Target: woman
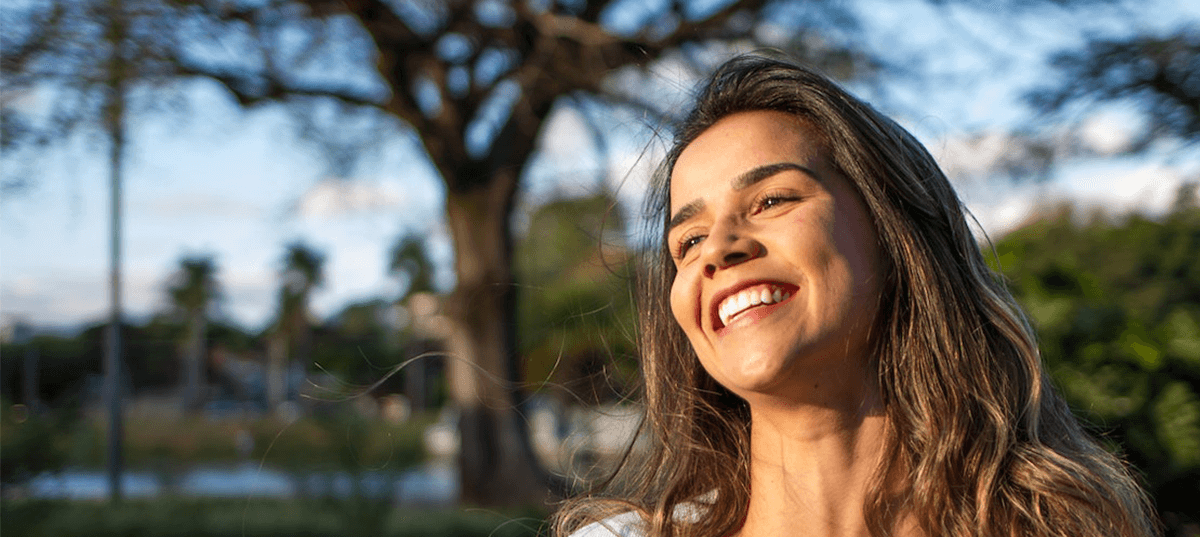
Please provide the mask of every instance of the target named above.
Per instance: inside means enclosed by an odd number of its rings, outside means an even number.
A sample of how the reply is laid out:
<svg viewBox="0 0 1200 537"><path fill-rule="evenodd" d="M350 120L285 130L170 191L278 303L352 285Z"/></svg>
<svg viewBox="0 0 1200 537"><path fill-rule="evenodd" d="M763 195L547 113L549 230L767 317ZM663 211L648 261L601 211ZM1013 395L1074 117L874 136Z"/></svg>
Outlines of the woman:
<svg viewBox="0 0 1200 537"><path fill-rule="evenodd" d="M722 66L705 87L660 169L649 200L662 240L642 279L641 335L647 432L651 438L648 460L626 460L601 491L568 502L556 517L557 532L582 536L973 535L1152 535L1156 531L1148 501L1122 463L1085 434L1044 373L1033 335L1007 291L985 264L953 189L928 152L905 130L817 74L780 60L742 56Z"/></svg>

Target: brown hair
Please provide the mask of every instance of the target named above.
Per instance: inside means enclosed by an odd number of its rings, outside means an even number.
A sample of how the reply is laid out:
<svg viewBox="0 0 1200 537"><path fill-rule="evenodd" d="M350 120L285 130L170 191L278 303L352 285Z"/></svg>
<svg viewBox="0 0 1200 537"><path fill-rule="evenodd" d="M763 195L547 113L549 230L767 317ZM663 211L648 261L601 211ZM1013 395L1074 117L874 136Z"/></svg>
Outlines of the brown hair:
<svg viewBox="0 0 1200 537"><path fill-rule="evenodd" d="M705 85L695 107L677 131L673 146L656 174L646 203L661 241L669 213L669 182L675 160L689 143L722 118L740 112L767 110L795 114L819 132L831 163L852 183L871 215L880 244L885 276L873 337L874 361L889 426L882 459L864 513L873 536L889 535L899 516L913 517L927 535L1143 536L1157 534L1148 500L1124 464L1087 435L1046 376L1033 333L1008 291L986 264L951 185L926 149L904 129L815 72L772 57L742 56L723 64ZM746 403L718 384L704 370L670 311L668 295L676 272L664 241L648 250L641 277L640 333L645 413L643 427L652 440L643 458L625 457L612 477L595 491L569 501L556 516L555 529L560 535L625 510L640 513L648 536L693 535L719 537L737 529L748 505L749 415Z"/></svg>

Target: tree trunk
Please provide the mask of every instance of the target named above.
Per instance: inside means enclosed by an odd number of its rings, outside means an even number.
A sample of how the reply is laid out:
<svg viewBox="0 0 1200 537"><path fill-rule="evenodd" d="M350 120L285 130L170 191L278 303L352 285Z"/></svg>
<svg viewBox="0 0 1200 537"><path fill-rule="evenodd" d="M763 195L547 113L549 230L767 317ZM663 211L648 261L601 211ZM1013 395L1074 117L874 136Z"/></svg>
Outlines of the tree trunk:
<svg viewBox="0 0 1200 537"><path fill-rule="evenodd" d="M461 498L464 503L496 506L513 505L544 505L551 497L552 479L534 457L527 429L518 408L521 398L518 358L516 353L511 239L508 221L516 190L519 169L502 169L494 172L491 180L460 190L448 190L446 212L455 247L456 288L446 303L445 314L449 321L447 372L450 395L462 412L460 423L461 447L459 459Z"/></svg>
<svg viewBox="0 0 1200 537"><path fill-rule="evenodd" d="M275 411L279 405L287 399L287 371L288 339L286 333L277 331L268 338L267 349L266 390L267 401L269 410Z"/></svg>
<svg viewBox="0 0 1200 537"><path fill-rule="evenodd" d="M23 360L22 383L23 399L31 415L40 413L42 406L40 398L40 389L38 375L39 350L34 341L30 340L25 343Z"/></svg>
<svg viewBox="0 0 1200 537"><path fill-rule="evenodd" d="M206 335L207 323L202 313L194 313L190 318L188 324L188 337L185 350L185 365L184 402L187 409L193 411L197 410L203 405L205 388L207 384L206 373L207 362L206 357Z"/></svg>

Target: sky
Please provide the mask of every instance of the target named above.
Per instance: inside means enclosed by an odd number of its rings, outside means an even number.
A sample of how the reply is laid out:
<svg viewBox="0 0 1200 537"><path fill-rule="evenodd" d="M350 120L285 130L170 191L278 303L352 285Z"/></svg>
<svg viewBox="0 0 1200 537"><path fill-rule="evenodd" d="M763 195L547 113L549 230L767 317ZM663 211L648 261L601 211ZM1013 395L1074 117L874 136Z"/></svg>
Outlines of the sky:
<svg viewBox="0 0 1200 537"><path fill-rule="evenodd" d="M221 317L254 331L265 327L274 313L282 258L286 244L300 239L325 253L325 283L313 296L313 313L326 318L354 301L396 296L402 285L387 272L389 248L405 232L430 237L442 289L452 286L450 242L440 216L444 189L410 134L385 144L350 177L333 177L313 147L297 140L287 112L277 108L241 113L213 84L195 83L185 89L191 113L143 117L132 128L124 194L124 298L127 314L138 319L167 308L167 283L184 255L214 255L223 296ZM985 232L994 237L1024 221L1037 204L1064 200L1117 213L1136 209L1154 214L1167 208L1179 183L1200 178L1200 157L1167 143L1137 157L1114 157L1128 142L1139 118L1132 109L1112 106L1082 116L1081 136L1093 154L1060 164L1047 182L1014 182L989 176L989 166L1013 147L1009 133L1030 116L1018 96L1049 74L1043 63L1047 51L1078 43L1085 32L1172 28L1186 21L1200 22L1200 2L1151 1L1134 17L1105 15L1080 26L1054 10L998 21L979 11L960 9L935 10L920 2L859 2L870 47L924 58L921 81L887 81L886 95L871 87L851 88L908 127L934 153ZM108 310L108 182L102 142L80 138L46 152L37 159L32 189L0 199L0 328L22 321L38 328L67 328L102 319ZM603 183L634 207L662 140L653 138L644 120L613 118L614 132L628 132L611 147L603 174L579 115L566 108L553 116L523 191L524 207L556 194L585 192ZM669 87L689 88L667 61L654 74ZM17 165L5 159L6 175Z"/></svg>

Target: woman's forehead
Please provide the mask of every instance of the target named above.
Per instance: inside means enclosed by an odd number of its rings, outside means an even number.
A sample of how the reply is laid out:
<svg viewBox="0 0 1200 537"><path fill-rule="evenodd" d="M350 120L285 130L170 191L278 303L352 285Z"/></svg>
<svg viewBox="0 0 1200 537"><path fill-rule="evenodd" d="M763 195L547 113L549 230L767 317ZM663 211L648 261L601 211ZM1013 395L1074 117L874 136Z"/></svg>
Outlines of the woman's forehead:
<svg viewBox="0 0 1200 537"><path fill-rule="evenodd" d="M726 116L704 131L683 148L673 166L669 177L668 202L673 213L692 201L699 190L705 187L737 190L755 182L774 167L794 167L814 175L813 170L823 166L824 144L821 138L807 122L793 115L775 111L752 111Z"/></svg>

